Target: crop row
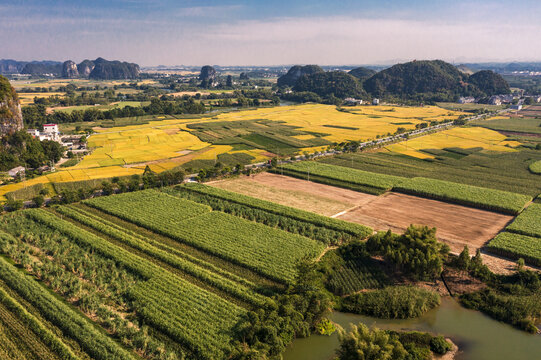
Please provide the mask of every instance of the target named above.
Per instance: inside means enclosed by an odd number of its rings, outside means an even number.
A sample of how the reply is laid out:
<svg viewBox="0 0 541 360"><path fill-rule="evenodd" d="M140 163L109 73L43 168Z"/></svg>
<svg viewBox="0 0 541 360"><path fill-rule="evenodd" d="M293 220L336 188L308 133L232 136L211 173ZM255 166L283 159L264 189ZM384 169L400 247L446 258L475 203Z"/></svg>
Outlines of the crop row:
<svg viewBox="0 0 541 360"><path fill-rule="evenodd" d="M292 164L283 165L283 169L290 171L308 175L332 179L351 184L370 187L382 191L387 191L404 180L404 178L397 176L380 174L366 171L318 162L312 161L305 161Z"/></svg>
<svg viewBox="0 0 541 360"><path fill-rule="evenodd" d="M328 286L331 291L338 295L347 295L365 289L369 289L382 288L389 284L389 280L385 274L371 263L371 259L365 259L349 260L342 266L338 270L334 272L329 280Z"/></svg>
<svg viewBox="0 0 541 360"><path fill-rule="evenodd" d="M209 267L215 268L216 272L211 271L197 264L203 262L170 247L158 248L161 245L156 241L118 228L115 224L74 207L58 207L57 211L79 222L113 238L131 247L141 251L200 280L237 298L257 306L264 305L266 298L256 293L249 286L255 286L244 279L239 279L239 283L218 273L224 273L224 271L210 264L205 264ZM230 273L229 277L237 277Z"/></svg>
<svg viewBox="0 0 541 360"><path fill-rule="evenodd" d="M25 328L33 333L30 337L36 337L51 350L53 351L58 358L68 360L77 360L78 358L67 345L62 342L55 334L41 323L41 321L31 314L19 303L4 290L0 286L0 307L7 309Z"/></svg>
<svg viewBox="0 0 541 360"><path fill-rule="evenodd" d="M506 229L508 231L514 232L525 235L541 238L541 204L531 204L518 216L515 219Z"/></svg>
<svg viewBox="0 0 541 360"><path fill-rule="evenodd" d="M247 206L251 208L258 209L270 213L300 221L354 236L362 239L372 234L373 230L365 226L323 216L313 213L263 200L213 187L195 183L189 183L176 189L182 189L210 196L238 204Z"/></svg>
<svg viewBox="0 0 541 360"><path fill-rule="evenodd" d="M102 238L84 230L69 222L61 219L54 214L41 210L29 210L24 213L34 220L60 232L69 237L73 241L83 245L123 266L146 279L131 287L128 294L132 301L137 315L145 323L159 330L194 353L197 358L212 359L224 357L224 353L230 349L230 337L232 329L246 311L211 292L198 287L154 264L149 261L113 244Z"/></svg>
<svg viewBox="0 0 541 360"><path fill-rule="evenodd" d="M132 359L132 356L103 332L98 330L90 321L74 310L69 306L57 298L32 278L25 275L4 259L0 257L0 278L11 288L37 308L45 318L61 329L66 335L76 340L87 353L96 359Z"/></svg>
<svg viewBox="0 0 541 360"><path fill-rule="evenodd" d="M536 266L541 266L541 239L539 238L508 232L502 232L489 242L487 249L496 254L512 258L514 259L523 258L526 262Z"/></svg>
<svg viewBox="0 0 541 360"><path fill-rule="evenodd" d="M175 217L175 211L165 203L152 207L134 210L130 204L119 202L113 197L94 199L84 203L153 231L190 245L227 260L246 267L271 279L284 283L293 281L297 261L306 256L315 257L323 250L324 245L314 240L246 220L220 212L210 212L182 221L167 221L166 217ZM178 203L197 204L191 201L155 192L161 196L156 196L157 201L164 196L168 197L167 202ZM196 204L206 208L205 205Z"/></svg>
<svg viewBox="0 0 541 360"><path fill-rule="evenodd" d="M134 217L144 217L156 221L166 222L172 224L178 224L183 220L203 214L211 211L210 207L190 201L179 199L158 191L150 189L148 190L120 194L112 196L95 198L83 202L95 207L101 207L106 211L114 215L121 217L119 214L124 214L126 211Z"/></svg>
<svg viewBox="0 0 541 360"><path fill-rule="evenodd" d="M491 189L439 180L417 177L406 180L392 189L401 192L439 200L451 202L463 205L475 207L511 214L517 214L524 208L525 204L531 201L531 197L527 195L518 194L499 190Z"/></svg>

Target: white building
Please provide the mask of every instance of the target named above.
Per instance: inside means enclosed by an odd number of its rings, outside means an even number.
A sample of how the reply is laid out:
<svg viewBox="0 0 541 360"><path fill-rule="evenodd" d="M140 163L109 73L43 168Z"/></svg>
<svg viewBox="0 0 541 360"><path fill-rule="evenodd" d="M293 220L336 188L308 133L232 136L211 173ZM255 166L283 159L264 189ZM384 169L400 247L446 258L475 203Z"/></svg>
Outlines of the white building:
<svg viewBox="0 0 541 360"><path fill-rule="evenodd" d="M35 138L37 138L41 141L46 140L50 140L58 142L61 142L60 133L57 124L44 124L43 127L43 131L39 132L41 131L35 129L31 129L27 130L28 133Z"/></svg>
<svg viewBox="0 0 541 360"><path fill-rule="evenodd" d="M362 99L357 99L349 97L344 99L346 105L362 105L363 101Z"/></svg>
<svg viewBox="0 0 541 360"><path fill-rule="evenodd" d="M18 174L23 173L24 175L25 171L25 168L21 166L8 170L8 175L12 177L16 177Z"/></svg>
<svg viewBox="0 0 541 360"><path fill-rule="evenodd" d="M380 101L378 98L374 98L372 101L372 105L379 105Z"/></svg>
<svg viewBox="0 0 541 360"><path fill-rule="evenodd" d="M522 105L511 105L510 108L512 110L516 110L518 111L522 109Z"/></svg>
<svg viewBox="0 0 541 360"><path fill-rule="evenodd" d="M460 99L459 97L458 103L463 104L471 103L475 103L476 99L473 97L461 97Z"/></svg>

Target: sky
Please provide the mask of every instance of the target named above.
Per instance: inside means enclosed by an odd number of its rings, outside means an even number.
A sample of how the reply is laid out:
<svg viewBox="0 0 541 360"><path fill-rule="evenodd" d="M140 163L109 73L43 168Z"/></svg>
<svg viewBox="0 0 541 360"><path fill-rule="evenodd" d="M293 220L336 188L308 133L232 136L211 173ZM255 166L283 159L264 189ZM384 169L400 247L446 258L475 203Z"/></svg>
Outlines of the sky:
<svg viewBox="0 0 541 360"><path fill-rule="evenodd" d="M272 65L305 64L336 65L389 64L417 59L441 59L455 63L490 61L541 61L541 0L349 0L336 1L304 0L78 0L0 0L0 59L80 61L99 57L134 62L144 66L167 65Z"/></svg>

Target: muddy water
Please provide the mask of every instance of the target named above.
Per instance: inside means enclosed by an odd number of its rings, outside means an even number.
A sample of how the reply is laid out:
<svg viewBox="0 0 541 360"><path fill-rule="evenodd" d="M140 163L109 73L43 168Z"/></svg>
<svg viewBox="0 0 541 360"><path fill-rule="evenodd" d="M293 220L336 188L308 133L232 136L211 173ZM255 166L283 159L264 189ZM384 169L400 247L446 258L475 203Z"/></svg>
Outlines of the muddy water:
<svg viewBox="0 0 541 360"><path fill-rule="evenodd" d="M456 360L504 360L541 359L541 336L529 334L515 329L510 326L494 320L478 312L465 309L452 299L444 298L440 307L417 319L401 320L384 320L358 315L335 312L331 318L335 323L347 328L350 323L357 323L361 322L369 326L373 325L381 329L398 330L418 330L443 335L450 338L459 346L460 350ZM329 337L314 335L308 338L295 340L284 354L284 360L328 360L333 358L334 352L339 345L336 333Z"/></svg>

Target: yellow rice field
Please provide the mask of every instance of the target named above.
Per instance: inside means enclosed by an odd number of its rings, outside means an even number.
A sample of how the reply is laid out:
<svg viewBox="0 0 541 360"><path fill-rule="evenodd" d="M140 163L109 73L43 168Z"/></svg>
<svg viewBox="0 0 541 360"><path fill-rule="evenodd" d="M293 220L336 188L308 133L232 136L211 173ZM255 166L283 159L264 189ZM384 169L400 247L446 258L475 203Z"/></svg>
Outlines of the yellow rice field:
<svg viewBox="0 0 541 360"><path fill-rule="evenodd" d="M153 170L159 172L179 166L193 160L212 160L225 153L234 154L243 153L253 157L253 162L267 161L273 155L264 149L235 150L229 145L214 145L200 140L187 126L191 123L199 123L247 120L267 120L279 122L313 133L319 133L322 138L332 142L358 140L362 141L393 133L399 128L414 129L417 123L455 119L463 113L454 112L431 106L419 107L367 106L352 107L340 112L335 106L316 104L305 104L225 113L219 114L212 118L206 117L186 119L167 119L152 121L146 124L112 128L97 128L97 133L88 137L88 146L94 150L75 166L59 170L49 175L30 180L26 185L31 183L66 182L122 176L142 173L147 164ZM452 146L469 147L479 146L473 136L456 132L454 136L458 145L437 145L439 139L436 134L432 144L421 143L421 139L408 141L408 149L403 149L398 144L391 151L411 152L412 156L422 156L417 150L423 148L435 148ZM501 144L505 139L485 139L484 147L510 150ZM24 186L21 183L0 187L0 196ZM323 150L325 146L298 148L298 152ZM299 140L308 140L314 138L313 134L295 136Z"/></svg>
<svg viewBox="0 0 541 360"><path fill-rule="evenodd" d="M458 127L451 129L420 137L411 139L403 142L390 145L384 148L388 151L395 152L419 158L434 158L434 156L421 151L423 149L438 149L451 148L455 147L464 149L473 148L482 148L487 151L497 151L502 152L517 151L513 148L522 144L516 141L508 141L506 136L496 131L479 127Z"/></svg>

